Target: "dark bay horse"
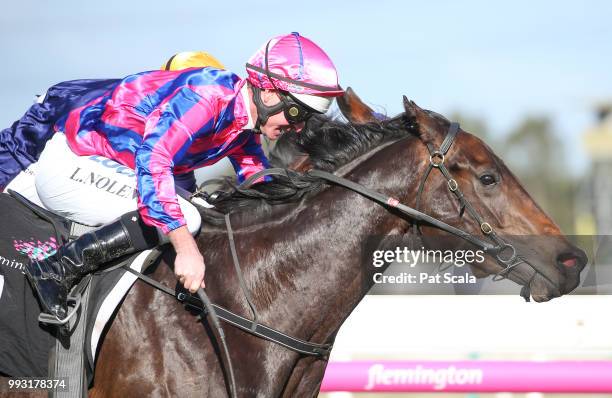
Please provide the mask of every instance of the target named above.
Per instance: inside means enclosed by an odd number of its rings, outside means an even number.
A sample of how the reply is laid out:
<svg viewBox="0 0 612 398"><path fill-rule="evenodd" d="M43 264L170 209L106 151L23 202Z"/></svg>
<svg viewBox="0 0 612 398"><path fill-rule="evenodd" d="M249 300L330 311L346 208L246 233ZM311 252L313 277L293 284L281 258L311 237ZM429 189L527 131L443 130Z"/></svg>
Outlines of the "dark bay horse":
<svg viewBox="0 0 612 398"><path fill-rule="evenodd" d="M368 237L411 234L411 221L355 193L337 186L328 186L313 178L297 177L238 190L228 196L221 195L215 204L222 210L231 212L237 248L246 282L263 323L296 337L317 343L332 342L341 325L372 285L371 270L363 265L360 257L364 242ZM94 385L90 397L226 397L226 385L216 346L195 316L170 297L138 281L126 297L106 335L99 351ZM548 280L529 267L519 266L507 276L519 284L529 283L534 301L544 301L568 293L579 284L579 274L586 262L584 253L569 243L556 225L536 204L504 164L481 140L461 130L447 155L446 163L472 204L497 230L509 235L544 235L553 237L551 245L531 249L528 254L530 262L547 275ZM306 132L297 145L309 165L328 170L414 206L418 185L430 158L424 143L440 145L450 124L446 119L406 101L404 114L390 120L358 124L324 121L311 132ZM327 361L303 356L225 325L225 331L238 382L238 395L242 397L312 397L317 396ZM207 290L212 301L245 316L251 316L233 268L228 240L224 226L208 223L197 240L207 265L206 278ZM461 213L443 178L432 173L423 193L423 210L430 215L476 235L481 235L478 225ZM171 268L172 254L168 252L152 273L153 277L172 287L177 284ZM500 272L500 264L488 259L474 270L480 277ZM438 230L422 226L425 237L441 234Z"/></svg>

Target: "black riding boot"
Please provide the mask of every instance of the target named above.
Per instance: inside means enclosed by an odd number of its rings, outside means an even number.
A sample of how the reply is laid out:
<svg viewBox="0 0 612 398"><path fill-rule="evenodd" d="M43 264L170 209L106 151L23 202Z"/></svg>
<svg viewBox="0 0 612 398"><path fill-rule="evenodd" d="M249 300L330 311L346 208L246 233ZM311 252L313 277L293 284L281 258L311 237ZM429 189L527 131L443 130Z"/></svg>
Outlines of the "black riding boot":
<svg viewBox="0 0 612 398"><path fill-rule="evenodd" d="M87 233L59 248L55 254L43 260L32 260L25 268L25 273L38 295L45 311L59 319L64 319L67 314L67 297L72 288L87 274L96 270L105 263L136 251L130 237L128 229L120 219L114 222Z"/></svg>

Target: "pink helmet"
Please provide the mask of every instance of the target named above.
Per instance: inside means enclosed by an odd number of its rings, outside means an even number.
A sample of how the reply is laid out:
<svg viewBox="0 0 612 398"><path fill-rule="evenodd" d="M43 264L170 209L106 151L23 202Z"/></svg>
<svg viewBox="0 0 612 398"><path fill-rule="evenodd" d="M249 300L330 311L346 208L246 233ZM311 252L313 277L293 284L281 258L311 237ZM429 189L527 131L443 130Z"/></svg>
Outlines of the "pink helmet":
<svg viewBox="0 0 612 398"><path fill-rule="evenodd" d="M293 33L274 37L251 57L246 65L249 83L260 89L273 89L288 92L295 99L317 112L325 113L329 107L334 97L339 96L344 92L338 83L338 75L335 67L328 55L318 46L310 40L293 31Z"/></svg>

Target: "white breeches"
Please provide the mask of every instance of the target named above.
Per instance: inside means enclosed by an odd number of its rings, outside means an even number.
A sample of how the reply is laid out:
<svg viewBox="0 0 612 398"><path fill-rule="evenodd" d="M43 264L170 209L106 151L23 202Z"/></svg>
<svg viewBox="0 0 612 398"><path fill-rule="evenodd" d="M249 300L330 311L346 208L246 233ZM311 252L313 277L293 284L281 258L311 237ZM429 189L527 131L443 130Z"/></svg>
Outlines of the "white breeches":
<svg viewBox="0 0 612 398"><path fill-rule="evenodd" d="M6 188L16 191L35 203L76 222L92 226L97 226L109 223L124 214L137 209L136 176L134 170L102 156L78 156L69 148L64 133L56 133L46 145L37 163L33 164L11 181ZM179 204L191 233L197 233L201 224L201 218L197 208L179 196Z"/></svg>

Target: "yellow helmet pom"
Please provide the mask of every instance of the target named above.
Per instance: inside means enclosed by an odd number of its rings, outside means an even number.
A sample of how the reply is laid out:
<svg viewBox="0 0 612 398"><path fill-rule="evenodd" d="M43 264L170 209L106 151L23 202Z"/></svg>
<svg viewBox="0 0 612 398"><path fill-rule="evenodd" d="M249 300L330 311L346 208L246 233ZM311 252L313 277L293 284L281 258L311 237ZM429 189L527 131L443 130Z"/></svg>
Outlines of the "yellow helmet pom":
<svg viewBox="0 0 612 398"><path fill-rule="evenodd" d="M187 51L185 52L180 52L170 57L166 63L161 68L161 70L173 71L196 67L213 67L219 69L225 69L225 66L217 59L209 53L201 51Z"/></svg>

